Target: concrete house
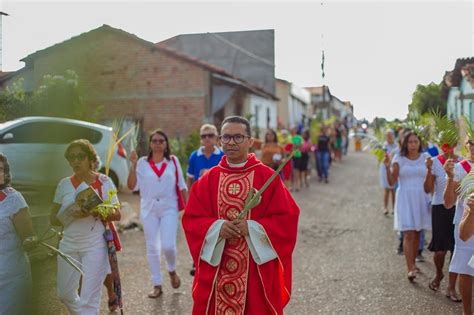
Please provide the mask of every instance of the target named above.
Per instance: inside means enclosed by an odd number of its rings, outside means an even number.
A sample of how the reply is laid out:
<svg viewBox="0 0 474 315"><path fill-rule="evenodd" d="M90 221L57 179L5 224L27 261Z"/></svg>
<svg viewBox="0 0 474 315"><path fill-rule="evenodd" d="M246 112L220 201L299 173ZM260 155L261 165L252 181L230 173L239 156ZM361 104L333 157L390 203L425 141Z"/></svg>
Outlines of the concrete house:
<svg viewBox="0 0 474 315"><path fill-rule="evenodd" d="M182 34L158 43L158 47L166 47L196 58L223 69L228 73L242 79L263 91L266 95L249 94L243 101L243 115L252 115L251 123L257 130L263 130L267 128L276 128L277 122L277 113L274 70L275 55L274 50L274 30L256 30L252 31L222 32L216 33ZM219 117L223 117L234 110L226 104L220 103L219 106L213 106L213 112ZM234 92L227 87L223 87L215 91L221 97L230 95Z"/></svg>

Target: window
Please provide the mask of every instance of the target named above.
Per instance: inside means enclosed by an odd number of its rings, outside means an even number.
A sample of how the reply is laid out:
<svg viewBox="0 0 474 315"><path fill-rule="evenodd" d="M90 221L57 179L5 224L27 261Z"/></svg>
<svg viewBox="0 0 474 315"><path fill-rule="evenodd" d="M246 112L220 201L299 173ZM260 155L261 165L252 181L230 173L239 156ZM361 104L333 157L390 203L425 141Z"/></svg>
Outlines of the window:
<svg viewBox="0 0 474 315"><path fill-rule="evenodd" d="M93 144L97 144L102 138L102 133L93 129L81 126L60 122L29 122L13 128L0 135L1 143L38 143L61 144L66 144L77 139L87 139ZM11 133L14 137L10 139L3 139L6 133Z"/></svg>

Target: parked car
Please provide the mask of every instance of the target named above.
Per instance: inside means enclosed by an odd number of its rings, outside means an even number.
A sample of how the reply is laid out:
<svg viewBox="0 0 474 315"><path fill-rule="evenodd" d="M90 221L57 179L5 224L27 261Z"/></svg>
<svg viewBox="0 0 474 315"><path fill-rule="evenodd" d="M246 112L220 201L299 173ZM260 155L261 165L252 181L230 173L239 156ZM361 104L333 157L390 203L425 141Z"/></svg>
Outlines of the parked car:
<svg viewBox="0 0 474 315"><path fill-rule="evenodd" d="M56 185L60 179L71 175L72 171L64 156L65 149L70 142L77 139L88 139L96 149L101 161L100 171L104 173L104 166L109 145L112 135L112 128L107 126L83 121L62 118L48 117L24 117L0 124L0 149L9 159L14 185L22 187L28 187L38 185L46 186ZM128 165L125 149L119 144L114 152L110 167L109 175L118 189L125 187L128 174Z"/></svg>

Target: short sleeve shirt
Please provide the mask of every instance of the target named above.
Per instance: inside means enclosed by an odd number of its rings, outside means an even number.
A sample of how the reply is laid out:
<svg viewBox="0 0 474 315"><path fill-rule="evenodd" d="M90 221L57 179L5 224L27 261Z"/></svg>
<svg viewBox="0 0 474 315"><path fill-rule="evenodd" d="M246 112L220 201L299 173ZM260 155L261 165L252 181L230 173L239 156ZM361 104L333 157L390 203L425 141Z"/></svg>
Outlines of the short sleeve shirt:
<svg viewBox="0 0 474 315"><path fill-rule="evenodd" d="M301 151L299 149L303 142L303 140L302 136L298 135L294 135L292 138L292 142L294 146L295 150L294 157L296 158L300 158L302 155Z"/></svg>
<svg viewBox="0 0 474 315"><path fill-rule="evenodd" d="M77 218L70 224L64 228L63 235L60 245L62 250L79 252L91 249L101 248L106 246L103 236L105 229L100 219L92 216L88 216L84 218ZM57 187L53 202L62 206L69 206L75 202L76 187L80 184L74 177L68 177L61 180ZM116 191L116 189L111 179L105 175L101 174L97 177L97 181L100 181L101 191L97 191L103 200L108 198L109 192ZM116 195L112 198L111 203L115 203L119 201Z"/></svg>
<svg viewBox="0 0 474 315"><path fill-rule="evenodd" d="M10 187L8 187L0 191L0 273L0 280L6 278L28 272L28 265L23 251L21 245L21 240L16 231L13 221L14 216L22 209L29 207L22 195L17 191Z"/></svg>
<svg viewBox="0 0 474 315"><path fill-rule="evenodd" d="M456 163L454 169L454 176L453 180L458 183L460 183L464 177L468 174L464 168L461 164L462 163ZM458 198L456 204L456 209L453 223L455 224L459 224L462 218L463 213L464 209L463 207L464 201L462 198ZM474 168L474 163L469 162L470 166Z"/></svg>
<svg viewBox="0 0 474 315"><path fill-rule="evenodd" d="M187 177L191 178L196 181L206 172L213 167L219 164L221 159L224 154L222 150L216 147L214 151L208 159L203 152L203 146L200 149L193 151L189 158L188 162L187 173Z"/></svg>
<svg viewBox="0 0 474 315"><path fill-rule="evenodd" d="M173 161L164 160L154 165L160 170L165 162L167 164L163 173L160 177L154 172L149 163L147 157L143 157L138 160L136 169L137 179L137 184L140 191L141 200L140 204L141 216L152 210L167 211L177 211L178 206L176 188L176 170L178 173L178 185L180 190L186 190L187 188L184 178L183 173L179 159L177 157L173 156L176 162L177 170L175 167Z"/></svg>

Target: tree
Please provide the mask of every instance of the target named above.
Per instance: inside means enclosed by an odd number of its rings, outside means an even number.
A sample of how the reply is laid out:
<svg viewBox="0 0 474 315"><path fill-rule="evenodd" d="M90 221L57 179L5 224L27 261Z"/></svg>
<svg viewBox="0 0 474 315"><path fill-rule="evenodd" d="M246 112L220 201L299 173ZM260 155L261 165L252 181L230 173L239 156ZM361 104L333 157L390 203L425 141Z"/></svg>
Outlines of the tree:
<svg viewBox="0 0 474 315"><path fill-rule="evenodd" d="M446 103L442 97L441 88L441 84L437 84L433 82L427 85L418 84L414 93L413 92L412 101L409 107L409 111L408 118L415 118L420 116L426 113L437 112L442 115L446 114Z"/></svg>
<svg viewBox="0 0 474 315"><path fill-rule="evenodd" d="M26 116L31 110L31 105L28 101L28 97L24 90L24 80L20 79L7 88L4 92L0 94L0 121L5 121L13 119L19 117Z"/></svg>
<svg viewBox="0 0 474 315"><path fill-rule="evenodd" d="M90 108L83 102L82 92L77 74L71 70L67 70L64 75L45 75L40 86L30 95L26 94L23 87L23 78L16 82L3 93L0 94L0 118L3 120L8 120L24 116L49 116L69 118L91 121L97 121L101 112L101 108Z"/></svg>

